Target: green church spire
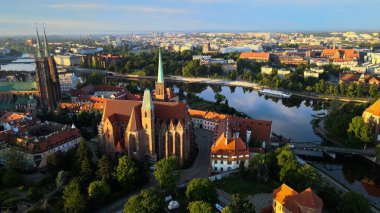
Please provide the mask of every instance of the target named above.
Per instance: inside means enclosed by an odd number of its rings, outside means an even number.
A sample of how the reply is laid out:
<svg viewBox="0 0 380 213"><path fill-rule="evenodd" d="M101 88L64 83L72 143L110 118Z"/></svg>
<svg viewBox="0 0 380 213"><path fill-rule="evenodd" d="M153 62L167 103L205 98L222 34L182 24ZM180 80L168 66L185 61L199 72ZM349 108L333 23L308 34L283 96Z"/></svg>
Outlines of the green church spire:
<svg viewBox="0 0 380 213"><path fill-rule="evenodd" d="M158 68L158 72L157 83L159 83L163 84L164 82L164 76L162 62L161 54L161 50L159 48L159 59Z"/></svg>
<svg viewBox="0 0 380 213"><path fill-rule="evenodd" d="M143 100L142 105L142 109L149 110L153 110L154 108L154 107L150 91L149 89L146 89L144 92Z"/></svg>
<svg viewBox="0 0 380 213"><path fill-rule="evenodd" d="M41 44L39 35L38 30L36 25L37 42L36 46L37 44L36 49L37 47L37 58L41 58L42 57L41 48Z"/></svg>
<svg viewBox="0 0 380 213"><path fill-rule="evenodd" d="M43 27L44 33L44 51L45 57L48 57L49 56L48 49L48 45L45 29L44 25Z"/></svg>

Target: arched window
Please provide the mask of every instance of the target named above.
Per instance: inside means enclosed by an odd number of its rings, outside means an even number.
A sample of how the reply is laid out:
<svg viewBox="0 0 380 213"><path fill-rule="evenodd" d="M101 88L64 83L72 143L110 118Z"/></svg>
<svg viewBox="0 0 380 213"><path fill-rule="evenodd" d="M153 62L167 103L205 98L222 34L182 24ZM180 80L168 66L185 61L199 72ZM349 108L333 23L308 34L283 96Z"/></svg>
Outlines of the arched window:
<svg viewBox="0 0 380 213"><path fill-rule="evenodd" d="M145 123L145 129L149 128L148 127L147 123L146 125Z"/></svg>
<svg viewBox="0 0 380 213"><path fill-rule="evenodd" d="M158 95L161 95L160 88L158 88Z"/></svg>
<svg viewBox="0 0 380 213"><path fill-rule="evenodd" d="M145 118L147 118L147 112L145 110Z"/></svg>

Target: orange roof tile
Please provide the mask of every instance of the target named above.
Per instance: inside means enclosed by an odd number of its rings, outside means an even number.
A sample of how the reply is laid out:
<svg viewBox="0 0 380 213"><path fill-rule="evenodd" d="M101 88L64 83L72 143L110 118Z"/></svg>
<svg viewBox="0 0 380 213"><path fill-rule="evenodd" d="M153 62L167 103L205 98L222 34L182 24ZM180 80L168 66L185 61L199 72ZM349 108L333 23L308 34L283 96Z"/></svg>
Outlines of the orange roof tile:
<svg viewBox="0 0 380 213"><path fill-rule="evenodd" d="M245 155L249 154L246 143L241 140L240 138L230 138L226 139L225 134L224 134L219 137L219 139L212 145L211 149L211 153L215 155L227 155L232 156L241 155Z"/></svg>
<svg viewBox="0 0 380 213"><path fill-rule="evenodd" d="M268 60L269 58L269 53L263 52L243 52L240 54L240 58L245 59L263 59Z"/></svg>
<svg viewBox="0 0 380 213"><path fill-rule="evenodd" d="M1 115L0 121L4 123L8 123L14 121L22 120L24 118L25 114L26 113L10 112L6 112L2 117Z"/></svg>
<svg viewBox="0 0 380 213"><path fill-rule="evenodd" d="M272 194L273 198L274 199L278 202L284 205L286 201L287 198L298 194L298 193L287 185L286 184L282 184L281 186L276 189L274 189Z"/></svg>
<svg viewBox="0 0 380 213"><path fill-rule="evenodd" d="M312 208L315 209L319 209L323 208L323 203L321 199L321 198L318 197L311 188L308 188L294 197L295 202L304 207Z"/></svg>
<svg viewBox="0 0 380 213"><path fill-rule="evenodd" d="M380 99L377 100L377 101L365 110L365 112L369 113L375 116L380 116Z"/></svg>

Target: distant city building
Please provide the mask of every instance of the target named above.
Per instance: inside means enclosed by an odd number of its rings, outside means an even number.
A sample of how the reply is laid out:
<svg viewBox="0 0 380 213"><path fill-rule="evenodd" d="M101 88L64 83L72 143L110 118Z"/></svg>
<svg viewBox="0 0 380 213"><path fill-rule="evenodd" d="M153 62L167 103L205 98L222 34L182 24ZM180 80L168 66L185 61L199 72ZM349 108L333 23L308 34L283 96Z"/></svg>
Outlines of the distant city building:
<svg viewBox="0 0 380 213"><path fill-rule="evenodd" d="M380 64L380 53L367 53L367 55L365 57L365 61L370 63L373 64Z"/></svg>
<svg viewBox="0 0 380 213"><path fill-rule="evenodd" d="M321 54L321 57L323 57L327 58L331 61L336 62L346 62L355 61L359 60L360 56L359 51L352 49L324 49Z"/></svg>
<svg viewBox="0 0 380 213"><path fill-rule="evenodd" d="M11 50L10 52L10 49L6 48L0 48L0 55L5 55L10 54Z"/></svg>
<svg viewBox="0 0 380 213"><path fill-rule="evenodd" d="M253 50L249 47L223 47L225 48L221 48L220 47L219 52L224 54L226 53L239 52L250 52Z"/></svg>
<svg viewBox="0 0 380 213"><path fill-rule="evenodd" d="M83 83L82 79L79 77L75 76L75 74L71 73L66 73L62 74L59 74L59 80L62 94L63 93L69 94L72 90L75 90L78 84L79 83Z"/></svg>
<svg viewBox="0 0 380 213"><path fill-rule="evenodd" d="M269 60L269 53L261 52L243 52L240 54L240 58L243 59L249 59L254 60L260 62L268 62Z"/></svg>
<svg viewBox="0 0 380 213"><path fill-rule="evenodd" d="M207 44L203 44L203 48L202 53L215 53L218 51L213 49L212 50L210 43L205 43Z"/></svg>
<svg viewBox="0 0 380 213"><path fill-rule="evenodd" d="M79 65L81 61L82 56L80 55L55 55L54 58L57 64L57 65L64 66L72 66Z"/></svg>
<svg viewBox="0 0 380 213"><path fill-rule="evenodd" d="M273 71L273 68L268 66L262 66L261 69L261 74L271 75Z"/></svg>
<svg viewBox="0 0 380 213"><path fill-rule="evenodd" d="M309 77L314 78L319 78L320 73L316 72L312 70L305 70L304 73L304 78L311 78Z"/></svg>
<svg viewBox="0 0 380 213"><path fill-rule="evenodd" d="M81 55L88 54L93 54L98 53L103 51L103 47L96 47L98 48L92 47L81 47L77 48L71 48L70 50L75 54L83 54Z"/></svg>
<svg viewBox="0 0 380 213"><path fill-rule="evenodd" d="M285 78L285 76L290 74L292 72L290 70L280 69L277 71L277 76L278 76L283 79Z"/></svg>

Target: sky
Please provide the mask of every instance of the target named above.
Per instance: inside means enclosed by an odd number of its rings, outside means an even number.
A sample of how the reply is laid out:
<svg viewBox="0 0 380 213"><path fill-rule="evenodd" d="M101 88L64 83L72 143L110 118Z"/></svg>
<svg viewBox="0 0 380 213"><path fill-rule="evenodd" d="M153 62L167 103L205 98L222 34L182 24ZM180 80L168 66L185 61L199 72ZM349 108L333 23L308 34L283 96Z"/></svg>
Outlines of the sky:
<svg viewBox="0 0 380 213"><path fill-rule="evenodd" d="M287 31L380 31L380 0L141 0L137 1L123 0L40 0L0 0L0 35L29 35L34 33L35 23L41 24L45 23L47 34L98 34L159 31L159 32L178 31L188 32L193 31L211 32L216 31L274 31L278 32Z"/></svg>

